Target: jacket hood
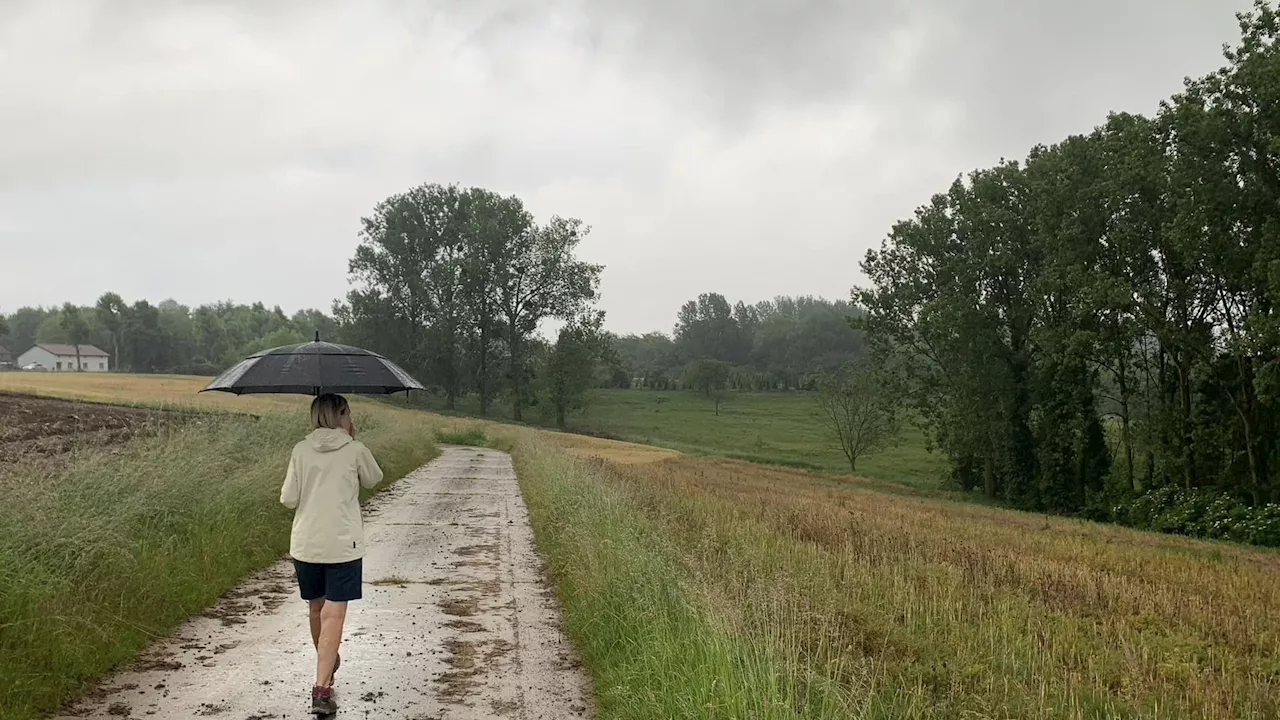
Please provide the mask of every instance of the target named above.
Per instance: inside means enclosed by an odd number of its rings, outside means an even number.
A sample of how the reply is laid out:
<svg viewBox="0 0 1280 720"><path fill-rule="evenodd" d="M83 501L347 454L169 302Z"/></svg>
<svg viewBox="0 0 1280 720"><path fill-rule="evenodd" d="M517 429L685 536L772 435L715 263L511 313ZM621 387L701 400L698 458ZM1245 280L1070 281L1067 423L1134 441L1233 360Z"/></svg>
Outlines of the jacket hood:
<svg viewBox="0 0 1280 720"><path fill-rule="evenodd" d="M335 451L350 443L352 439L345 430L324 428L317 428L307 436L306 441L317 451L322 453Z"/></svg>

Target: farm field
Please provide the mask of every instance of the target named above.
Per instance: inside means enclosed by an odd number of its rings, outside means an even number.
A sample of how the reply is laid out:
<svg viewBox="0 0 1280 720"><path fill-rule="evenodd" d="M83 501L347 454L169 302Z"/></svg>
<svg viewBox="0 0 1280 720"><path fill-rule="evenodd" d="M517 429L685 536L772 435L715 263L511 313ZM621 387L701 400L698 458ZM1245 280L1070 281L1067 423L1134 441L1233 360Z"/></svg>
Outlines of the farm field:
<svg viewBox="0 0 1280 720"><path fill-rule="evenodd" d="M803 393L731 393L716 416L713 402L693 392L630 390L592 390L585 409L574 414L569 421L572 430L668 448L692 455L707 455L816 470L836 474L850 474L848 462L819 419L814 398ZM940 456L927 452L921 432L906 423L898 446L860 460L857 475L931 490L944 487L945 463ZM479 410L473 399L461 405L460 411L474 416ZM509 408L495 404L492 415L502 418Z"/></svg>
<svg viewBox="0 0 1280 720"><path fill-rule="evenodd" d="M234 396L223 393L199 393L212 379L207 377L167 375L131 375L127 374L0 372L0 392L21 393L43 397L165 409L218 411L238 413L257 413L306 408L308 399L291 395L258 395Z"/></svg>
<svg viewBox="0 0 1280 720"><path fill-rule="evenodd" d="M803 472L718 459L682 457L643 464L572 460L546 441L530 435L515 452L535 524L565 605L569 627L596 679L604 718L867 718L1258 719L1280 717L1280 619L1273 610L1280 598L1280 554L922 497L906 497L855 484L835 485Z"/></svg>
<svg viewBox="0 0 1280 720"><path fill-rule="evenodd" d="M472 436L512 450L538 542L565 613L565 622L595 683L600 718L1089 718L1212 719L1276 717L1280 710L1280 554L893 492L869 483L721 458L690 456L638 445L419 413L365 400L374 452L405 468L421 459L408 449L438 435ZM283 399L200 397L190 405L213 411L242 399L263 412L258 420L214 414L206 427L169 427L119 446L120 456L89 449L38 494L20 483L0 486L0 508L37 508L40 513L0 511L0 522L18 524L19 538L0 540L0 566L20 580L0 591L0 611L32 619L31 601L56 602L95 563L107 563L113 583L71 593L64 602L91 607L146 593L146 621L163 626L197 610L253 568L279 556L286 521L272 511L280 449L299 433L300 420ZM31 632L0 635L0 703L38 695L33 666L72 668L74 628L43 619ZM172 407L203 380L115 376L110 389L78 376L62 387L49 378L19 388L0 375L0 391L37 390L47 395L125 400ZM121 620L100 616L105 642L58 687L64 696L103 667L135 652L142 634ZM114 522L73 528L76 548L60 547L50 539L65 535L71 488ZM198 570L214 580L198 585L168 554L209 559L222 552L235 560ZM127 567L106 549L123 518L135 534ZM145 530L144 514L165 519L168 546ZM195 488L187 478L198 466L227 484ZM232 544L213 522L232 523L237 537ZM130 488L118 502L101 488ZM54 559L85 556L65 570Z"/></svg>
<svg viewBox="0 0 1280 720"><path fill-rule="evenodd" d="M74 450L117 445L135 437L151 435L170 425L179 424L191 419L191 415L147 409L55 400L16 394L0 393L0 476L18 467L20 463L44 460L52 466L68 459Z"/></svg>

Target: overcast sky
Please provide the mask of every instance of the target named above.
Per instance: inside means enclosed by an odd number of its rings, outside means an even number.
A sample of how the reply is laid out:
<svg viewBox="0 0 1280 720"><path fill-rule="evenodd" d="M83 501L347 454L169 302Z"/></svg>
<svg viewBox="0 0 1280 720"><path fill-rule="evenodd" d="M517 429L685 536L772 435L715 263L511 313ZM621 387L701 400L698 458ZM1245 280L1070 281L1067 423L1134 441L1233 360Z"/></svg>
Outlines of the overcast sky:
<svg viewBox="0 0 1280 720"><path fill-rule="evenodd" d="M1111 110L1150 112L1183 81L1221 66L1221 44L1236 38L1234 11L1248 8L1248 0L638 0L226 0L0 0L0 313L25 305L93 302L103 291L193 305L223 299L326 309L347 290L346 270L362 216L379 200L420 182L457 182L520 195L541 220L554 213L582 218L594 228L580 255L606 266L601 292L612 330L670 330L680 303L707 290L750 301L791 293L844 298L861 277L857 264L890 227L961 173L1091 129Z"/></svg>

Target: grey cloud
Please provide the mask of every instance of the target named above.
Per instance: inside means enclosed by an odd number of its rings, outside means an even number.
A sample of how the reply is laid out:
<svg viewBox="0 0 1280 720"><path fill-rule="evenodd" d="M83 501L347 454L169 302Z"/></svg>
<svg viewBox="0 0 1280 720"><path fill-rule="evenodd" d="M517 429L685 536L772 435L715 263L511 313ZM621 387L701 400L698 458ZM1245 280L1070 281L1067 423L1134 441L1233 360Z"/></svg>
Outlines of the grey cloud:
<svg viewBox="0 0 1280 720"><path fill-rule="evenodd" d="M1220 45L1236 36L1235 12L1251 8L1252 0L1085 0L1069 3L1040 0L933 0L929 2L855 2L835 0L724 0L719 2L590 0L543 5L577 18L588 30L593 50L605 56L617 56L640 73L688 93L694 107L712 110L713 117L734 124L770 105L870 101L910 123L921 111L920 98L959 108L959 140L980 144L986 152L1057 141L1063 133L1087 131L1111 110L1153 111L1157 102L1179 89L1184 75L1199 76L1221 65ZM527 11L511 15L507 22L529 22ZM503 0L490 0L486 7L502 7Z"/></svg>
<svg viewBox="0 0 1280 720"><path fill-rule="evenodd" d="M1180 89L1183 76L1200 76L1222 65L1221 46L1238 35L1233 12L1250 8L1251 0L1184 0L1171 2L1096 0L1065 3L1012 0L960 0L939 7L947 27L922 57L910 91L917 95L946 99L964 109L955 140L987 153L1021 157L1032 144L1057 142L1070 133L1085 132L1104 121L1107 111L1153 112L1158 102Z"/></svg>
<svg viewBox="0 0 1280 720"><path fill-rule="evenodd" d="M668 327L681 301L710 289L752 301L785 292L843 296L858 279L857 262L890 226L958 174L1099 123L1110 109L1148 110L1187 74L1200 74L1220 64L1217 48L1235 34L1231 13L1249 0L1159 0L854 2L781 0L435 0L0 1L0 115L0 310L28 303L91 302L100 290L191 304L223 299L324 307L346 290L345 272L361 217L379 200L419 181L455 181L522 195L536 213L578 215L596 228L582 253L607 266L603 289L611 326L624 332ZM54 267L61 282L43 282Z"/></svg>
<svg viewBox="0 0 1280 720"><path fill-rule="evenodd" d="M574 27L574 40L595 56L622 63L648 82L665 86L696 111L708 114L730 128L749 123L762 106L780 103L823 102L835 97L847 99L863 87L876 81L893 33L907 27L913 15L902 2L850 2L846 0L747 0L696 2L681 0L558 0L532 5L514 0L479 0L467 11L477 25L474 41L489 46L518 29L553 22Z"/></svg>

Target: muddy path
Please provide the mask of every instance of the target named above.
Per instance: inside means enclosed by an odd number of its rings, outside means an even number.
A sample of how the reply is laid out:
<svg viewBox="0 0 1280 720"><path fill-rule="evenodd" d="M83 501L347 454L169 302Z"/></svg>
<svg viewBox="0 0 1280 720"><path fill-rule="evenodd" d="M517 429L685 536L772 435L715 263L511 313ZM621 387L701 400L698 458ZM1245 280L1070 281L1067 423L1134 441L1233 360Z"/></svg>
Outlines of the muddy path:
<svg viewBox="0 0 1280 720"><path fill-rule="evenodd" d="M509 456L489 450L447 447L439 459L404 479L373 501L367 513L364 600L351 604L335 687L341 717L422 720L505 718L536 720L591 717L589 685L560 626L555 597L544 583L527 516ZM290 565L283 562L258 575L148 651L135 666L111 678L63 714L61 718L178 718L209 717L243 720L308 717L314 662L304 603L297 596Z"/></svg>

